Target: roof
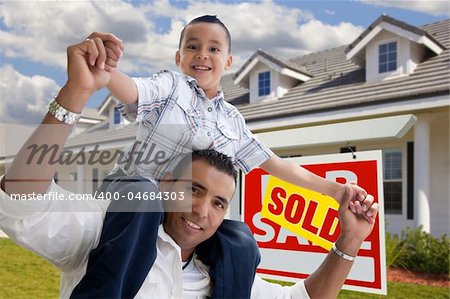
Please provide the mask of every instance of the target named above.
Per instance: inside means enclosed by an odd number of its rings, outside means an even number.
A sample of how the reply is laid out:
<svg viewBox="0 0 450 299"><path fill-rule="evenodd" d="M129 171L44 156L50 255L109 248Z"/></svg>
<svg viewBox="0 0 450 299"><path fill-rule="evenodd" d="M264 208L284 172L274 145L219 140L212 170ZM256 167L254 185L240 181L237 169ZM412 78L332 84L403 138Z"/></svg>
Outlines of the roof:
<svg viewBox="0 0 450 299"><path fill-rule="evenodd" d="M98 110L98 114L107 116L109 113L109 111L107 109L111 104L115 106L118 104L118 100L114 98L111 94L108 94L108 95L103 101L99 107Z"/></svg>
<svg viewBox="0 0 450 299"><path fill-rule="evenodd" d="M90 132L83 132L73 137L68 139L65 145L65 148L74 148L84 146L112 144L119 142L129 141L135 139L137 127L135 122L131 124L127 125L116 128L112 128L105 130L101 130L101 129Z"/></svg>
<svg viewBox="0 0 450 299"><path fill-rule="evenodd" d="M82 116L80 116L84 119L90 119L97 120L102 121L100 120L104 120L107 118L104 116L99 114L98 109L94 108L84 108L82 112Z"/></svg>
<svg viewBox="0 0 450 299"><path fill-rule="evenodd" d="M249 93L248 89L232 85L230 75L223 76L222 85L226 100L235 105L247 121L252 121L278 118L359 106L367 106L388 101L400 101L414 97L423 97L437 95L448 95L450 79L449 65L450 57L450 20L446 20L423 26L418 29L439 42L445 48L440 55L429 57L418 65L413 74L384 81L367 83L365 79L365 69L359 66L346 58L347 45L292 58L287 62L305 68L313 75L311 79L294 87L277 100L249 104Z"/></svg>
<svg viewBox="0 0 450 299"><path fill-rule="evenodd" d="M24 143L29 137L33 132L36 129L37 125L19 124L0 123L0 159L9 156L15 155Z"/></svg>

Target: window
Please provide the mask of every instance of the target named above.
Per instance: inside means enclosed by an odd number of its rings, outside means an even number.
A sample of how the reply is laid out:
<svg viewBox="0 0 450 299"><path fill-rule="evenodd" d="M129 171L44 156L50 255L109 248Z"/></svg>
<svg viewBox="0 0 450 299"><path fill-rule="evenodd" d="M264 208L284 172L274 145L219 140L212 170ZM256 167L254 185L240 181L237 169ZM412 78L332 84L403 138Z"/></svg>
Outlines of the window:
<svg viewBox="0 0 450 299"><path fill-rule="evenodd" d="M270 71L265 72L259 73L258 78L258 96L262 96L269 95L270 93Z"/></svg>
<svg viewBox="0 0 450 299"><path fill-rule="evenodd" d="M394 71L397 69L397 42L389 42L391 43L387 43L379 45L379 60L378 58L379 73L383 73L387 72Z"/></svg>
<svg viewBox="0 0 450 299"><path fill-rule="evenodd" d="M386 214L402 214L402 199L403 195L402 188L403 183L402 180L402 154L400 150L390 150L385 152L384 153L383 161L384 165L384 190L385 210Z"/></svg>
<svg viewBox="0 0 450 299"><path fill-rule="evenodd" d="M114 108L114 124L120 124L121 122L121 116L120 111L116 108Z"/></svg>

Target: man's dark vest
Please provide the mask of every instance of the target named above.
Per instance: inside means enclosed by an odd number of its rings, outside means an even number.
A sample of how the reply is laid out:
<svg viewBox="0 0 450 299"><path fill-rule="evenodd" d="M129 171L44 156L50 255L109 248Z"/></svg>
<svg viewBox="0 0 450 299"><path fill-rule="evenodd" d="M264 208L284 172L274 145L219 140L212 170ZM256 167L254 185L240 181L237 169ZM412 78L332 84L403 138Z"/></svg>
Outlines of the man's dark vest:
<svg viewBox="0 0 450 299"><path fill-rule="evenodd" d="M111 212L108 207L99 244L89 255L86 274L74 289L70 298L74 299L85 298L97 299L106 298L134 298L148 274L157 256L156 242L158 235L158 229L163 220L164 212ZM201 261L210 267L209 273L212 281L212 298L249 298L257 267L260 261L260 254L255 240L247 225L238 221L225 220L214 235L196 248L196 252ZM123 192L122 194L141 191L143 177L127 177L125 184L122 179L110 178L105 190L112 192ZM146 191L150 188L157 188L149 181ZM105 188L105 182L101 187Z"/></svg>

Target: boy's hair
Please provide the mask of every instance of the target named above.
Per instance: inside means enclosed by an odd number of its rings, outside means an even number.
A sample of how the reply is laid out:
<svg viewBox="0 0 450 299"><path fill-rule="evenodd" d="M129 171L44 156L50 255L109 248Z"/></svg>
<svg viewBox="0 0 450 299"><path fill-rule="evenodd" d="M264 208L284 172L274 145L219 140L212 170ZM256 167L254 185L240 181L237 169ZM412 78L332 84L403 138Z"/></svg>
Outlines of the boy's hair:
<svg viewBox="0 0 450 299"><path fill-rule="evenodd" d="M197 160L203 160L211 166L233 178L236 184L237 178L237 172L230 157L213 149L206 149L202 150L194 150L191 155L186 155L177 165L173 171L173 179L178 180L182 175L186 168L193 162Z"/></svg>
<svg viewBox="0 0 450 299"><path fill-rule="evenodd" d="M229 31L225 25L224 25L220 19L218 19L216 15L203 15L192 20L185 26L181 32L179 42L179 49L181 49L181 44L184 37L185 29L190 25L198 23L206 23L217 24L221 26L224 30L225 31L228 43L228 52L231 53L231 36Z"/></svg>

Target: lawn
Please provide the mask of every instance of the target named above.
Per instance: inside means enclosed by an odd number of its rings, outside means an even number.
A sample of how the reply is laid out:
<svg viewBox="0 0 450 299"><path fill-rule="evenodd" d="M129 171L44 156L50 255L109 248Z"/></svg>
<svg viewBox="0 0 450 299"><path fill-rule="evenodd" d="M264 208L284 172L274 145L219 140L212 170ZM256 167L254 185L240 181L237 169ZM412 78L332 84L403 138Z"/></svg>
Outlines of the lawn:
<svg viewBox="0 0 450 299"><path fill-rule="evenodd" d="M448 288L435 287L408 283L388 282L388 296L372 295L355 292L347 291L342 291L338 297L340 299L358 299L365 298L363 299L388 298L406 298L411 299L416 298L439 299L450 298L450 292Z"/></svg>
<svg viewBox="0 0 450 299"><path fill-rule="evenodd" d="M18 246L8 239L0 238L0 298L3 299L42 298L58 298L59 282L59 274L57 269L52 265L43 259L24 249Z"/></svg>
<svg viewBox="0 0 450 299"><path fill-rule="evenodd" d="M41 258L16 245L8 239L4 239L0 238L0 298L16 299L29 298L58 298L59 278L58 271L50 264ZM429 299L436 298L450 298L449 290L446 288L433 287L413 284L388 282L388 296L379 296L347 291L342 291L338 298L343 299L358 298L406 298L410 299L419 298L425 298Z"/></svg>

